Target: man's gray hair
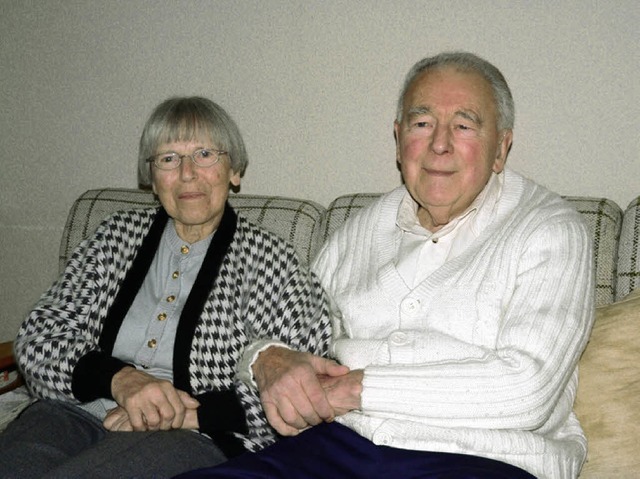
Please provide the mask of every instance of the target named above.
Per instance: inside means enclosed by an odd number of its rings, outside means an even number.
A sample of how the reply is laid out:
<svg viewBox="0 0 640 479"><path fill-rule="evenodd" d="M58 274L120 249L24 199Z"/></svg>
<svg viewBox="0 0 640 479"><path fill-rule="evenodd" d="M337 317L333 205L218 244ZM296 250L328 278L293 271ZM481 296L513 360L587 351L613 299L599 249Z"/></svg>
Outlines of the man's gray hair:
<svg viewBox="0 0 640 479"><path fill-rule="evenodd" d="M407 74L398 100L396 120L402 122L404 97L416 77L427 71L450 66L464 72L474 72L479 74L488 81L493 91L497 112L497 130L513 129L515 118L515 112L513 98L508 85L503 75L494 65L474 54L461 51L441 53L435 56L425 58L416 63Z"/></svg>
<svg viewBox="0 0 640 479"><path fill-rule="evenodd" d="M165 100L154 109L146 123L139 142L138 163L139 184L146 186L151 185L151 172L150 165L147 161L150 157L158 153L158 149L162 144L180 141L188 141L203 138L208 138L216 148L228 152L232 170L236 173L243 174L248 163L248 158L244 142L237 124L223 108L209 99L201 97L176 97Z"/></svg>

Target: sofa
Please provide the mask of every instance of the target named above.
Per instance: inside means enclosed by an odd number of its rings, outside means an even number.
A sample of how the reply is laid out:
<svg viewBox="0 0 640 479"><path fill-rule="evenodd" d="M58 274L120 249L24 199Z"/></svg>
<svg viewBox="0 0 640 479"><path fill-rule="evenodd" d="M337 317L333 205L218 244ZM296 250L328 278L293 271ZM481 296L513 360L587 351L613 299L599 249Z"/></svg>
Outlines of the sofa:
<svg viewBox="0 0 640 479"><path fill-rule="evenodd" d="M640 196L623 211L614 201L604 198L566 196L566 200L582 214L592 231L594 243L597 315L591 338L580 363L580 383L576 403L576 412L582 423L589 441L589 454L580 478L613 478L640 477L640 455L635 452L640 443L640 348L636 345L640 334ZM338 197L326 207L310 200L259 195L234 194L228 199L236 211L292 243L303 260L310 263L326 238L351 215L374 200L379 193L357 193ZM60 246L59 267L62 271L74 247L91 233L105 217L117 210L157 205L156 199L150 191L118 188L88 190L75 200L69 212ZM29 401L23 386L1 396L14 395L0 404L7 418L18 413Z"/></svg>

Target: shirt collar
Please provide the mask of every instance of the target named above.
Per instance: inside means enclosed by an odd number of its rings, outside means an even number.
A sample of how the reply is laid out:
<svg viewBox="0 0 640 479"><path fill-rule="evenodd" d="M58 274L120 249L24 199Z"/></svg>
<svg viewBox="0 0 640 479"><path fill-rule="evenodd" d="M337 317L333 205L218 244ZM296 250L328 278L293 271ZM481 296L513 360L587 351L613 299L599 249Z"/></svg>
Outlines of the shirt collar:
<svg viewBox="0 0 640 479"><path fill-rule="evenodd" d="M419 221L417 216L418 206L417 202L413 199L407 189L400 203L396 220L396 224L402 231L431 238L439 238L454 230L463 220L471 220L476 217L479 210L492 209L500 196L504 180L504 175L500 174L492 173L487 183L468 208L461 214L453 219L434 234L422 226Z"/></svg>

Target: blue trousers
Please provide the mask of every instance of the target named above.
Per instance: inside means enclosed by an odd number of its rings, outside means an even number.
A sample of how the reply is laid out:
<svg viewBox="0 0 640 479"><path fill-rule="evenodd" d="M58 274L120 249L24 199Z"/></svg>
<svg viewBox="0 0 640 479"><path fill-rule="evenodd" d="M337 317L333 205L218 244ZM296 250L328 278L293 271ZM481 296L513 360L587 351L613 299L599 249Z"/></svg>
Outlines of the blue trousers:
<svg viewBox="0 0 640 479"><path fill-rule="evenodd" d="M227 459L210 439L188 430L145 432L108 432L102 425L101 421L79 408L65 402L41 400L28 407L0 435L0 479L30 479L35 478L60 479L89 478L93 479L136 478L158 479L171 477L182 472L215 464Z"/></svg>
<svg viewBox="0 0 640 479"><path fill-rule="evenodd" d="M284 438L257 453L247 453L217 466L196 470L179 475L175 479L223 478L228 479L304 479L438 479L536 479L532 475L514 466L490 459L461 454L415 451L376 445L348 428L338 423L325 423L309 429L297 436Z"/></svg>

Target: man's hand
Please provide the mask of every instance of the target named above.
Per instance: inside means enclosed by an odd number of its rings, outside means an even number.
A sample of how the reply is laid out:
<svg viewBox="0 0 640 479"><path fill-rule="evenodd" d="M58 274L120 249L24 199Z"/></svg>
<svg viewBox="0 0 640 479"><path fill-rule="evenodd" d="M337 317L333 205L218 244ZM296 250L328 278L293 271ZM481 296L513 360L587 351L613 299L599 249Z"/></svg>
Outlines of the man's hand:
<svg viewBox="0 0 640 479"><path fill-rule="evenodd" d="M194 410L199 406L199 402L183 391L178 390L168 381L158 379L142 371L139 371L132 367L125 367L113 376L111 385L113 398L126 414L132 430L137 431L178 429L185 427L185 420L193 421L193 414L187 415L188 410ZM121 413L114 413L114 426L125 427Z"/></svg>
<svg viewBox="0 0 640 479"><path fill-rule="evenodd" d="M340 365L334 361L310 354L291 350L283 347L272 346L259 354L252 367L266 416L270 424L282 435L295 435L307 427L318 424L323 421L332 421L335 414L318 379L318 375L332 377L341 376L349 372L349 368Z"/></svg>
<svg viewBox="0 0 640 479"><path fill-rule="evenodd" d="M334 377L323 375L318 377L328 399L337 417L350 411L360 409L361 407L361 394L363 389L362 380L363 382L364 371L360 369L351 371L346 375Z"/></svg>

